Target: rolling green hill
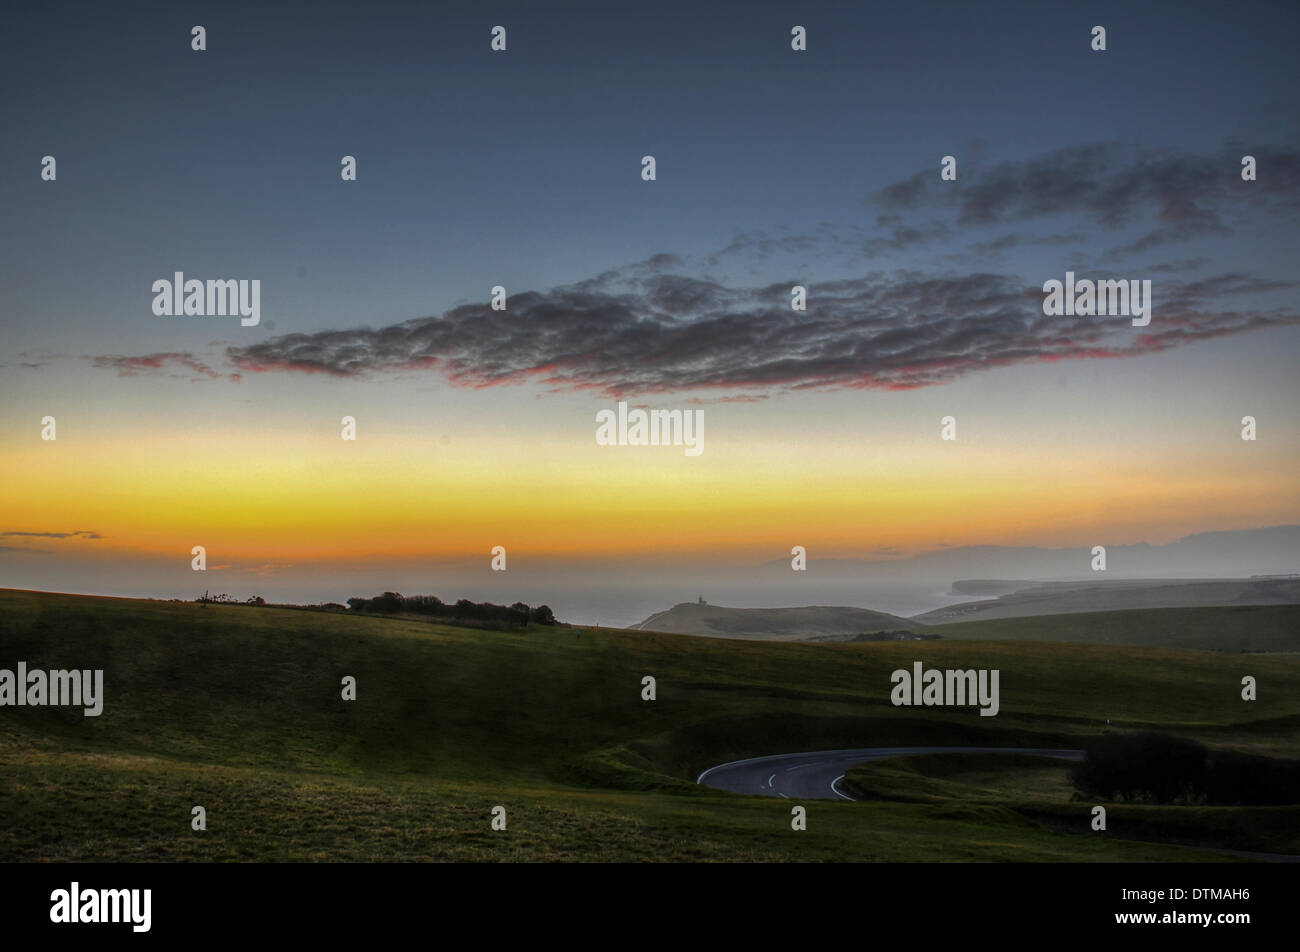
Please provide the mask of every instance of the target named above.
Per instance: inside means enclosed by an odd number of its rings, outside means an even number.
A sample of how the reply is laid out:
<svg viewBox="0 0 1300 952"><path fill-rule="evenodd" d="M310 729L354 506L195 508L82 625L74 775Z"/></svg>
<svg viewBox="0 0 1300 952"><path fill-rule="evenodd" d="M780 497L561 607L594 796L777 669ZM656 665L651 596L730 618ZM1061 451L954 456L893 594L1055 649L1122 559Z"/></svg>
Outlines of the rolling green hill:
<svg viewBox="0 0 1300 952"><path fill-rule="evenodd" d="M863 633L887 631L908 631L917 626L901 616L854 607L816 606L763 609L740 609L701 603L686 602L650 616L634 628L668 633L762 640L793 640L824 636L851 636Z"/></svg>
<svg viewBox="0 0 1300 952"><path fill-rule="evenodd" d="M1073 836L1000 807L966 814L945 804L808 802L808 831L790 831L790 803L707 790L692 782L704 767L743 757L788 751L910 743L1072 747L1107 727L1155 727L1215 744L1292 756L1300 751L1300 664L1295 659L1159 649L956 641L825 645L733 641L635 631L585 631L537 626L514 632L457 629L429 623L279 609L174 603L0 591L0 667L104 668L104 713L88 719L80 709L0 707L0 859L155 860L687 860L1183 860L1215 856L1172 847ZM1000 716L981 719L973 709L895 708L889 704L890 672L915 660L943 667L996 667L1002 671ZM1245 672L1260 678L1260 701L1240 701L1238 681ZM490 809L500 803L509 811L506 832L489 830ZM207 809L208 831L190 831L190 809L198 803ZM658 700L640 700L644 675L657 677ZM339 698L344 675L357 678L357 701Z"/></svg>
<svg viewBox="0 0 1300 952"><path fill-rule="evenodd" d="M1152 609L1063 614L950 623L924 629L941 635L946 639L982 640L993 639L1180 648L1228 652L1300 652L1300 605Z"/></svg>
<svg viewBox="0 0 1300 952"><path fill-rule="evenodd" d="M954 591L997 595L989 599L960 603L913 616L912 622L928 626L943 626L954 622L1032 617L1070 613L1151 609L1229 607L1280 605L1300 607L1300 578L1282 577L1262 577L1245 579L1164 580L1137 579L1037 582L958 581L953 584Z"/></svg>

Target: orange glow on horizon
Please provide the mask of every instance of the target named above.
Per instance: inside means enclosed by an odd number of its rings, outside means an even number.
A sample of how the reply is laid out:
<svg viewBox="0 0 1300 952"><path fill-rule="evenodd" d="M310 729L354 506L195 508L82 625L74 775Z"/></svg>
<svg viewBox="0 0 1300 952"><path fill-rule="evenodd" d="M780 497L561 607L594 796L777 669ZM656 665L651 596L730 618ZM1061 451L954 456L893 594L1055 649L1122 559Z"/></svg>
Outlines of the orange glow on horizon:
<svg viewBox="0 0 1300 952"><path fill-rule="evenodd" d="M372 435L366 444L278 434L272 444L182 434L124 445L111 441L10 450L0 462L9 476L1 514L6 532L95 531L101 540L51 543L25 539L33 547L115 557L169 555L198 543L223 560L362 561L483 555L494 544L560 558L673 554L719 557L788 551L791 544L815 545L822 557L860 555L887 547L907 552L967 544L1070 545L1104 530L1113 541L1162 541L1213 528L1300 521L1300 496L1285 467L1219 461L1134 454L1100 467L1081 450L1072 457L1027 446L965 446L956 462L952 444L909 444L886 448L824 441L802 446L714 441L702 457L685 458L679 449L536 444L526 447L485 438L436 447Z"/></svg>

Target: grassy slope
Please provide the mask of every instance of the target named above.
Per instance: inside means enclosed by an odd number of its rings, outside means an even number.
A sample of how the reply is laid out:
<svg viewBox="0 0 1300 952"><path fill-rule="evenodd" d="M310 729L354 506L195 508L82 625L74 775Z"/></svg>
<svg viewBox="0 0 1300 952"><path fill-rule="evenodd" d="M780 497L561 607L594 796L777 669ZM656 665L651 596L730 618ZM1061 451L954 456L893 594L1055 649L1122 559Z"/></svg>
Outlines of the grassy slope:
<svg viewBox="0 0 1300 952"><path fill-rule="evenodd" d="M688 636L540 629L503 633L290 610L160 603L0 591L0 666L105 668L105 714L95 719L67 709L0 708L0 858L153 859L1185 859L1188 850L1063 836L997 805L808 803L809 831L789 831L789 804L703 790L691 782L699 769L737 757L823 747L927 743L1073 745L1105 725L1161 726L1217 743L1281 754L1300 753L1300 666L1295 659L1026 643L913 642L838 646L732 642ZM982 719L969 710L894 708L888 704L889 672L916 660L945 667L996 667L1002 670L1002 714ZM1237 696L1243 672L1260 678L1262 699L1249 705ZM489 832L489 809L498 802L509 809L509 831ZM208 808L209 831L191 833L188 813L195 802ZM640 679L648 673L658 678L658 701L640 701ZM340 677L358 678L358 701L340 701Z"/></svg>
<svg viewBox="0 0 1300 952"><path fill-rule="evenodd" d="M1087 814L1081 810L1068 776L1071 765L1054 759L1015 755L940 754L869 762L849 771L842 786L860 800L922 803L998 804L1060 830L1086 836L1092 835ZM1169 806L1107 802L1108 831L1096 835L1123 836L1169 842L1194 842L1226 849L1300 854L1300 806L1250 807Z"/></svg>
<svg viewBox="0 0 1300 952"><path fill-rule="evenodd" d="M1047 642L1064 642L1112 645L1138 645L1232 652L1300 652L1300 605L1121 610L949 623L924 629L948 639L984 640L992 638Z"/></svg>
<svg viewBox="0 0 1300 952"><path fill-rule="evenodd" d="M640 624L654 631L724 638L743 638L755 640L797 640L830 635L850 636L866 632L911 630L916 627L909 619L886 613L852 607L814 606L768 609L740 609L708 604L682 603L651 616Z"/></svg>
<svg viewBox="0 0 1300 952"><path fill-rule="evenodd" d="M1256 578L1248 579L1153 580L1123 579L1036 583L1027 581L1009 592L1000 587L1017 583L966 583L971 588L1002 592L998 598L951 605L918 615L912 621L926 625L941 625L961 621L986 621L1066 613L1108 612L1151 609L1297 605L1300 601L1300 578ZM964 583L956 582L954 590Z"/></svg>

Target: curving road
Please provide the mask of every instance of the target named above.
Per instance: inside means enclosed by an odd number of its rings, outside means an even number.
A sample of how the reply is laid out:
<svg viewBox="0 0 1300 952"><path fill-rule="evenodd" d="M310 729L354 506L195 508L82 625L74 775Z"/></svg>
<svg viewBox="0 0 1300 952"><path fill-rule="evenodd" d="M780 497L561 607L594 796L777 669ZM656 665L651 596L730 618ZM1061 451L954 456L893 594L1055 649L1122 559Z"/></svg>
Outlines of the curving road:
<svg viewBox="0 0 1300 952"><path fill-rule="evenodd" d="M849 768L861 763L884 758L946 753L998 753L1031 755L1078 761L1083 759L1083 751L1016 748L976 747L877 747L806 752L759 757L736 761L709 768L699 775L696 783L737 793L800 799L855 799L843 791L840 782Z"/></svg>
<svg viewBox="0 0 1300 952"><path fill-rule="evenodd" d="M1083 751L1018 748L951 747L879 747L806 752L750 758L708 768L698 776L697 783L738 793L780 797L788 799L835 799L854 800L839 785L848 769L864 762L892 757L945 753L996 753L1032 755L1075 761L1083 760ZM1252 859L1275 862L1300 863L1300 856L1294 855L1189 846L1188 848Z"/></svg>

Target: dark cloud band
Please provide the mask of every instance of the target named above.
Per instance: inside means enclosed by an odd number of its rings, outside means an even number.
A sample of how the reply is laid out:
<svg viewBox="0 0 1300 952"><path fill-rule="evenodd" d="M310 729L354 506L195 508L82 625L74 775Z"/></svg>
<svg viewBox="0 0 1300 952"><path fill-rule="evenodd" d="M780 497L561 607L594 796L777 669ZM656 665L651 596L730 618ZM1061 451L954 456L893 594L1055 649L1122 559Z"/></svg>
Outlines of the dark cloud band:
<svg viewBox="0 0 1300 952"><path fill-rule="evenodd" d="M1291 285L1233 273L1188 284L1162 284L1152 325L1139 331L1124 321L1043 316L1041 288L996 273L939 277L897 272L811 287L807 312L791 310L789 283L757 289L730 288L712 281L667 274L620 279L606 275L580 285L512 296L504 313L479 304L459 307L444 314L379 328L286 335L246 347L229 347L228 357L241 371L319 373L348 377L431 370L467 388L532 383L557 391L594 391L615 396L671 391L723 390L736 393L824 388L907 389L945 383L982 369L1032 361L1138 356L1184 343L1298 322L1295 311L1223 310L1215 305L1223 296L1274 290Z"/></svg>

